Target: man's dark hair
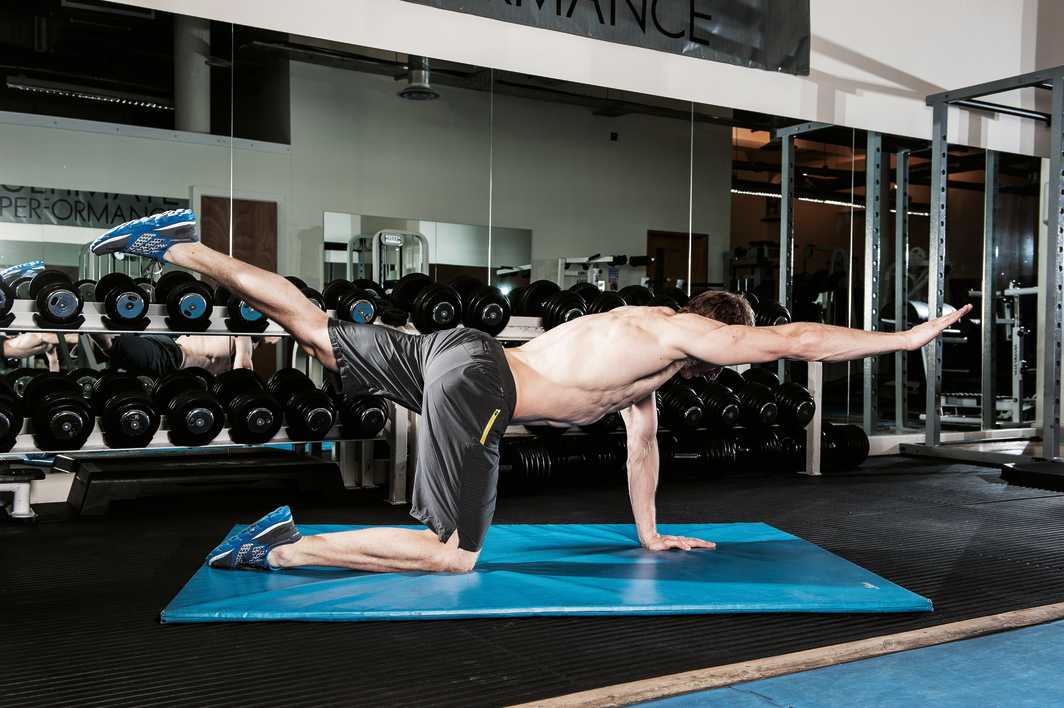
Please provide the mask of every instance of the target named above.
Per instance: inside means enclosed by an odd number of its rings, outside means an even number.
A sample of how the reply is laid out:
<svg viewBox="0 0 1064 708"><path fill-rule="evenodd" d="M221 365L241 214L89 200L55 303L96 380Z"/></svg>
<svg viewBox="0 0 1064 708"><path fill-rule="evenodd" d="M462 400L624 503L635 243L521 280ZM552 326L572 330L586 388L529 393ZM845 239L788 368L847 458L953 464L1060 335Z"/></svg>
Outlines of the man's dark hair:
<svg viewBox="0 0 1064 708"><path fill-rule="evenodd" d="M698 315L727 324L733 324L753 326L755 322L753 310L748 301L741 295L726 291L707 291L691 298L681 311Z"/></svg>

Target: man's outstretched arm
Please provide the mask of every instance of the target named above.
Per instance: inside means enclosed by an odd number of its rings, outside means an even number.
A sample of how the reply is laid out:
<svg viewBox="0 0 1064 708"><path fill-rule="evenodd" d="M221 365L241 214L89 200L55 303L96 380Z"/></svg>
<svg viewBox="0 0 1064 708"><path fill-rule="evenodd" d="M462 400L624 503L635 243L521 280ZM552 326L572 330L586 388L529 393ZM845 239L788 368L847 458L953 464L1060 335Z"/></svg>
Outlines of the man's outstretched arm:
<svg viewBox="0 0 1064 708"><path fill-rule="evenodd" d="M809 361L840 362L904 350L912 351L923 347L969 312L972 305L966 305L952 313L901 332L874 332L822 324L802 322L770 327L751 327L739 325L722 325L694 315L679 315L674 318L676 325L671 337L673 346L687 356L711 363L725 365L769 362L781 359L791 359Z"/></svg>
<svg viewBox="0 0 1064 708"><path fill-rule="evenodd" d="M716 544L696 538L662 535L657 532L655 501L659 467L659 453L657 443L657 417L655 396L653 394L621 412L627 431L627 466L630 498L640 543L649 550L656 550L704 548L714 548Z"/></svg>

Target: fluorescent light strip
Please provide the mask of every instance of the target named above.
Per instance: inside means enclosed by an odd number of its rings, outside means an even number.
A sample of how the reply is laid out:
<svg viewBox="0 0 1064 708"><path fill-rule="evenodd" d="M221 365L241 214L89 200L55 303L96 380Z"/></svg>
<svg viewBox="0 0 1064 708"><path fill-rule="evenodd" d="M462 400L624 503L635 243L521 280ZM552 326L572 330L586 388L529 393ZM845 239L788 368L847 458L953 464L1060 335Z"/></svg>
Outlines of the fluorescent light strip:
<svg viewBox="0 0 1064 708"><path fill-rule="evenodd" d="M35 93L124 105L149 109L170 111L174 110L173 106L166 103L148 98L142 98L132 94L127 94L112 93L101 90L97 92L86 90L72 84L64 84L28 78L21 77L9 77L6 82L8 88Z"/></svg>
<svg viewBox="0 0 1064 708"><path fill-rule="evenodd" d="M798 197L798 201L854 208L863 210L866 207L862 204L837 200L824 199L805 197ZM777 199L781 199L781 195L777 193L732 188L730 193L749 196L756 196ZM929 217L929 212L915 211L911 210L907 213L911 215ZM896 213L896 209L890 209L890 213Z"/></svg>

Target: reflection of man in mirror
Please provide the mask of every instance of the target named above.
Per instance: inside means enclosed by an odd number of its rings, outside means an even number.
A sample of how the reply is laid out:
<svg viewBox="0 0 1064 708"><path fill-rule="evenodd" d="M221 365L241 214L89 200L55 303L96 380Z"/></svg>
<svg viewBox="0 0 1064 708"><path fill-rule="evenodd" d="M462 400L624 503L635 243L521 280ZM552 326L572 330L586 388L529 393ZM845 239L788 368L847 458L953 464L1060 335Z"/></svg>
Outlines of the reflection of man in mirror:
<svg viewBox="0 0 1064 708"><path fill-rule="evenodd" d="M108 357L112 368L133 372L144 373L159 377L182 368L201 367L216 375L238 368L253 368L252 355L255 349L265 338L245 336L172 335L152 334L145 335L123 334L118 335L94 334L93 339Z"/></svg>
<svg viewBox="0 0 1064 708"><path fill-rule="evenodd" d="M13 335L0 333L0 351L4 360L31 358L39 355L44 356L50 371L59 371L60 367L58 348L58 334L43 332L25 332ZM64 334L65 343L73 350L78 344L78 334Z"/></svg>
<svg viewBox="0 0 1064 708"><path fill-rule="evenodd" d="M228 288L289 332L306 352L341 377L345 396L380 395L422 415L418 430L418 471L414 484L411 514L429 527L424 531L381 527L302 537L285 506L227 539L207 557L211 567L271 569L313 565L386 572L413 570L463 572L473 569L495 510L500 440L508 424L538 422L586 424L619 410L627 428L629 492L640 543L650 550L713 548L711 541L658 534L654 503L658 473L656 390L674 375L693 376L727 365L791 359L833 362L922 347L969 311L970 306L902 332L871 332L811 323L754 328L750 307L740 296L716 291L693 298L681 314L667 308L625 307L572 320L516 348L504 350L494 337L472 329L453 329L420 336L377 325L358 325L332 320L285 279L200 245L192 212L182 209L114 228L91 245L94 253L124 252L156 258L206 275Z"/></svg>

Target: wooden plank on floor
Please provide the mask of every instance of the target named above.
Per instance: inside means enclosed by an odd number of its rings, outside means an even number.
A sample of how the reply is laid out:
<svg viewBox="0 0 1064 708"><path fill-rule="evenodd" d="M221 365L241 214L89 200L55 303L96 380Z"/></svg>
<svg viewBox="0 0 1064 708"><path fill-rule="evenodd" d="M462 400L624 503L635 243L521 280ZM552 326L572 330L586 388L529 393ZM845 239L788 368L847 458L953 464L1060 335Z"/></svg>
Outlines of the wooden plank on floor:
<svg viewBox="0 0 1064 708"><path fill-rule="evenodd" d="M1064 602L961 621L921 629L727 665L700 669L565 695L550 699L522 704L513 708L554 708L622 706L687 693L722 687L915 649L921 648L1064 619Z"/></svg>

